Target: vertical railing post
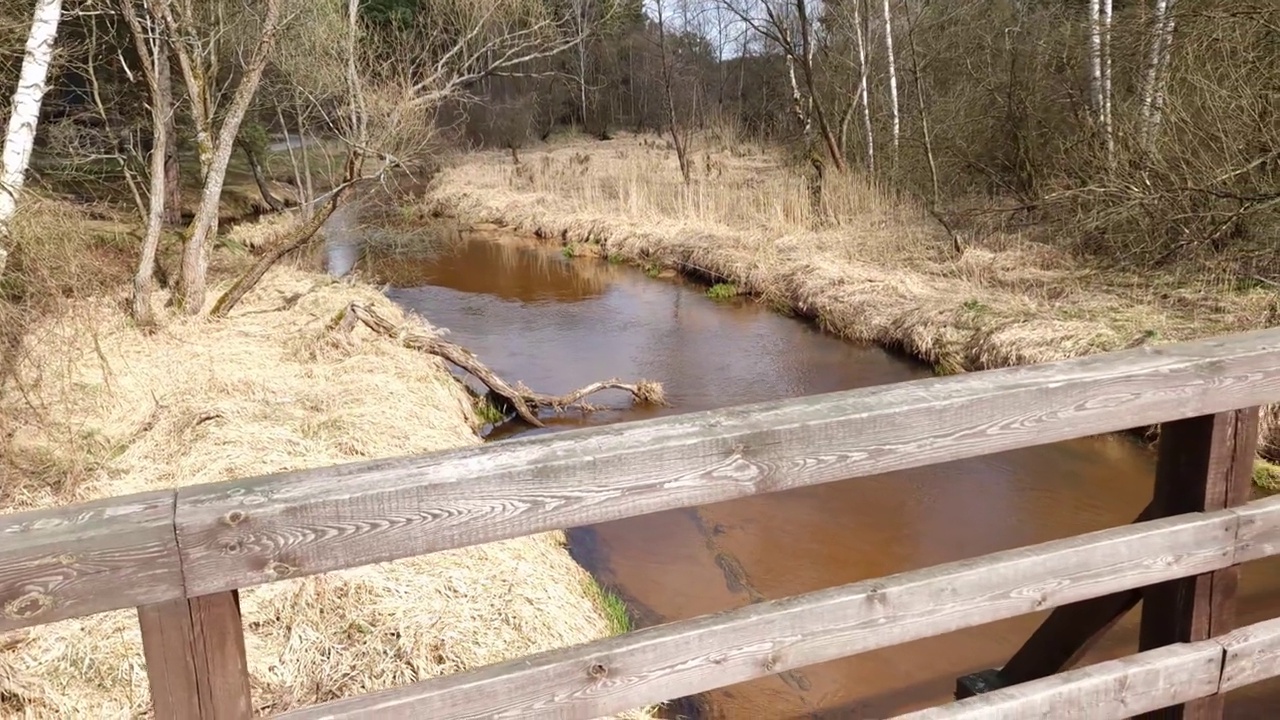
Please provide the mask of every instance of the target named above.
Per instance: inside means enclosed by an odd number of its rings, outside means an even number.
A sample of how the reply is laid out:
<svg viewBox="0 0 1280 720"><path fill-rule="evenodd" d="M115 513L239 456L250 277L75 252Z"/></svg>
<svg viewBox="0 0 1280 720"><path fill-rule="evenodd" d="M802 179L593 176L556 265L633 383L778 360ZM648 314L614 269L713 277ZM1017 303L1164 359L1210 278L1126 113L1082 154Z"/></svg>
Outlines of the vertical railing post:
<svg viewBox="0 0 1280 720"><path fill-rule="evenodd" d="M1217 510L1249 502L1257 439L1258 407L1166 423L1161 427L1156 474L1155 501L1166 515ZM1233 629L1239 569L1234 567L1153 586L1144 590L1139 644L1142 651L1176 643L1205 640ZM1141 715L1142 720L1221 720L1223 711L1222 695L1215 696Z"/></svg>
<svg viewBox="0 0 1280 720"><path fill-rule="evenodd" d="M137 608L154 710L155 720L247 720L253 714L243 632L237 590L194 598L168 601Z"/></svg>

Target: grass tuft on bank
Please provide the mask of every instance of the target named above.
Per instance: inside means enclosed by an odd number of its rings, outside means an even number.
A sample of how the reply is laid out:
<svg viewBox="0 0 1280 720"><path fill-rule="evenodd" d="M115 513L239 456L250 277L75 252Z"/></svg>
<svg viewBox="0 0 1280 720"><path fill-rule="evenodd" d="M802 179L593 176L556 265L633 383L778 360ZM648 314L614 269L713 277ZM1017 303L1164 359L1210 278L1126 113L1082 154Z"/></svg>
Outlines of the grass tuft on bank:
<svg viewBox="0 0 1280 720"><path fill-rule="evenodd" d="M468 154L438 176L426 200L431 210L471 221L503 224L569 246L594 244L603 257L628 260L656 277L666 267L735 287L735 291L816 319L822 326L853 341L874 343L908 353L948 373L1030 364L1280 324L1280 299L1273 288L1216 277L1199 268L1138 275L1091 264L1011 230L972 231L962 239L966 251L957 258L952 240L916 201L891 194L861 174L828 174L820 201L815 201L807 175L771 152L751 145L713 146L705 140L696 144L697 166L692 183L682 183L673 150L651 136L621 136L609 142L580 139L524 150L519 167L500 152ZM1262 450L1271 458L1280 454L1276 406L1263 412Z"/></svg>

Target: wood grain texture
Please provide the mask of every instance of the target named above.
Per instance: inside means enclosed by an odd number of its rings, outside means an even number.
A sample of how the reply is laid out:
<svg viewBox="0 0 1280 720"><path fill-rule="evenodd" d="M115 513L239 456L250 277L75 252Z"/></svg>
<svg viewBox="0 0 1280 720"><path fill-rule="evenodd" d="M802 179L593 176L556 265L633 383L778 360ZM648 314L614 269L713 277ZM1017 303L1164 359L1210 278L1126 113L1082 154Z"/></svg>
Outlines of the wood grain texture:
<svg viewBox="0 0 1280 720"><path fill-rule="evenodd" d="M200 699L202 720L246 720L252 716L251 690L238 592L229 591L189 599L193 630L197 688Z"/></svg>
<svg viewBox="0 0 1280 720"><path fill-rule="evenodd" d="M137 608L154 717L158 720L177 720L200 717L199 695L197 691L194 646L194 634L188 600L180 598Z"/></svg>
<svg viewBox="0 0 1280 720"><path fill-rule="evenodd" d="M988 676L996 687L1004 687L1046 677L1073 665L1091 648L1128 612L1134 608L1141 599L1141 589L1133 589L1114 594L1095 598L1057 608L1048 616L1004 666ZM1144 522L1168 515L1153 499L1138 515L1132 523ZM976 694L972 689L979 684L968 680L966 675L957 681L956 699L963 699Z"/></svg>
<svg viewBox="0 0 1280 720"><path fill-rule="evenodd" d="M1246 503L1252 488L1252 472L1256 451L1258 415L1257 407L1180 420L1162 425L1158 453L1153 504L1167 512L1180 513L1217 510ZM1138 649L1149 650L1169 644L1200 641L1222 635L1234 628L1239 569L1235 564L1210 573L1174 580L1144 589ZM1215 695L1152 710L1139 716L1141 720L1221 720L1224 712L1223 696Z"/></svg>
<svg viewBox="0 0 1280 720"><path fill-rule="evenodd" d="M1220 692L1225 693L1256 682L1280 676L1280 619L1273 619L1238 629L1218 639L1225 651L1225 655Z"/></svg>
<svg viewBox="0 0 1280 720"><path fill-rule="evenodd" d="M1280 554L1280 494L1252 502L1247 505L1237 509L1240 520L1237 554L1237 563L1243 563Z"/></svg>
<svg viewBox="0 0 1280 720"><path fill-rule="evenodd" d="M166 490L37 511L0 515L0 632L85 615L184 597L183 582L174 531L174 492Z"/></svg>
<svg viewBox="0 0 1280 720"><path fill-rule="evenodd" d="M379 693L286 713L285 718L597 718L639 706L713 689L809 665L1177 577L1210 571L1231 564L1237 520L1233 511L1220 511L1151 521L780 600L757 603L741 609L637 631L619 637L531 657Z"/></svg>
<svg viewBox="0 0 1280 720"><path fill-rule="evenodd" d="M238 597L234 590L209 596L165 602L139 608L139 617L155 716L159 720L246 720L252 716L251 693Z"/></svg>
<svg viewBox="0 0 1280 720"><path fill-rule="evenodd" d="M177 523L189 594L197 595L562 528L930 464L1255 405L1280 398L1280 329L1193 343L1153 347L1050 364L968 374L507 441L423 457L385 460L180 489Z"/></svg>
<svg viewBox="0 0 1280 720"><path fill-rule="evenodd" d="M897 720L1121 720L1139 713L1212 695L1217 692L1219 674L1222 664L1222 647L1210 640L1192 644L1174 645L1081 668L977 696L955 703L897 716Z"/></svg>

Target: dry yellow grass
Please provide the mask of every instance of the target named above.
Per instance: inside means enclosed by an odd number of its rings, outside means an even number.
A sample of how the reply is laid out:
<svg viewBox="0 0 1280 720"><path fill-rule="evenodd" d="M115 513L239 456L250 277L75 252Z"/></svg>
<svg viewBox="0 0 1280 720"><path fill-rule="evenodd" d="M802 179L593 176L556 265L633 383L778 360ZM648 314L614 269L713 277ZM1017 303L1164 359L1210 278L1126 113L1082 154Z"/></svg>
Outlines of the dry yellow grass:
<svg viewBox="0 0 1280 720"><path fill-rule="evenodd" d="M1189 277L1135 277L1089 268L1050 247L1007 234L966 238L967 251L956 260L948 237L915 202L891 197L859 174L828 177L820 208L813 205L805 176L761 148L695 142L696 174L690 186L681 183L675 154L664 140L648 136L623 136L609 142L569 141L522 153L519 167L503 152L470 154L439 175L427 198L433 209L470 221L504 224L567 244L599 244L598 252L644 265L675 267L731 282L741 290L800 311L847 338L904 350L946 372L1006 367L1266 326L1275 323L1276 294L1270 289L1239 290L1199 274ZM1269 453L1280 451L1274 407L1264 417L1264 440Z"/></svg>
<svg viewBox="0 0 1280 720"><path fill-rule="evenodd" d="M0 404L0 438L8 438L0 463L0 511L5 512L146 490L366 459L426 452L475 443L471 403L440 362L358 328L352 336L336 338L324 332L324 324L353 299L373 306L389 318L402 319L401 312L374 289L280 267L228 319L215 322L174 316L157 335L141 335L104 299L79 302L34 327L15 379ZM612 634L609 617L594 586L566 552L561 534L553 533L249 589L242 596L255 708L270 713L380 689ZM0 717L143 717L149 700L136 615L124 610L0 636Z"/></svg>
<svg viewBox="0 0 1280 720"><path fill-rule="evenodd" d="M253 219L237 223L220 236L220 241L231 246L252 249L263 248L274 243L281 236L299 222L299 212L294 208L282 212L266 214Z"/></svg>

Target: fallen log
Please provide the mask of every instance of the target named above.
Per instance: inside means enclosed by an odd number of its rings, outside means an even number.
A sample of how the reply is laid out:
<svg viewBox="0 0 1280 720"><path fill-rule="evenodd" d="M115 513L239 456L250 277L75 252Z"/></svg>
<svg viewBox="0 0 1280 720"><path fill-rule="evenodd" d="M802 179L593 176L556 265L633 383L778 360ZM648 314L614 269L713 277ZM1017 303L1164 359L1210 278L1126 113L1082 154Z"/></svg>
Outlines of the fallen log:
<svg viewBox="0 0 1280 720"><path fill-rule="evenodd" d="M536 392L519 383L513 386L484 365L473 353L458 344L445 340L425 323L416 327L408 323L398 326L383 317L370 307L359 303L351 303L328 325L332 329L349 334L358 322L378 334L392 339L407 347L414 348L441 358L475 377L522 419L535 427L545 427L537 415L537 409L543 408L558 412L571 408L587 411L596 409L584 401L588 396L606 390L614 389L628 392L636 403L648 405L666 405L661 383L643 380L633 384L614 379L594 382L564 395L552 395Z"/></svg>

